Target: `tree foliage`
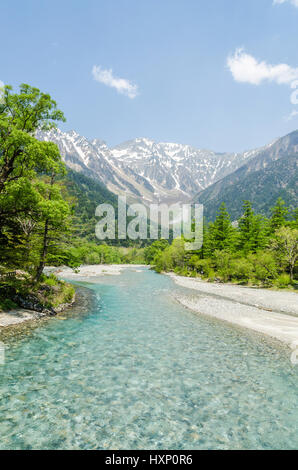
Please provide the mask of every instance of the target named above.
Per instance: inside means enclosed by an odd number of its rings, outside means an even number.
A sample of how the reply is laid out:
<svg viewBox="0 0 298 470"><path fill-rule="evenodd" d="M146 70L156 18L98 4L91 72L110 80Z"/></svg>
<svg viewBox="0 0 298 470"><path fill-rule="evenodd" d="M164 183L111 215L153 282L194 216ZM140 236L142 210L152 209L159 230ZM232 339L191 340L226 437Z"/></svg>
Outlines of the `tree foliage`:
<svg viewBox="0 0 298 470"><path fill-rule="evenodd" d="M246 200L243 205L243 213L237 224L231 224L229 215L224 204L220 207L214 222L209 224L204 223L204 240L203 247L195 252L189 252L185 250L183 239L176 240L171 246L160 247L151 263L155 266L156 272L173 271L186 276L200 276L206 279L227 282L268 286L287 287L295 282L297 275L297 246L298 240L297 217L297 210L292 215L280 198L272 209L272 217L268 219L254 213L251 203Z"/></svg>
<svg viewBox="0 0 298 470"><path fill-rule="evenodd" d="M10 86L6 86L2 94L0 108L0 263L8 268L19 267L32 271L36 271L37 279L41 277L48 256L52 247L65 231L66 223L70 213L69 204L63 199L61 186L54 183L55 177L59 175L65 175L66 171L57 146L50 142L40 142L35 138L35 134L38 129L46 130L55 127L56 121L65 121L63 114L58 108L55 101L47 94L42 93L36 88L23 84L18 93L14 93Z"/></svg>

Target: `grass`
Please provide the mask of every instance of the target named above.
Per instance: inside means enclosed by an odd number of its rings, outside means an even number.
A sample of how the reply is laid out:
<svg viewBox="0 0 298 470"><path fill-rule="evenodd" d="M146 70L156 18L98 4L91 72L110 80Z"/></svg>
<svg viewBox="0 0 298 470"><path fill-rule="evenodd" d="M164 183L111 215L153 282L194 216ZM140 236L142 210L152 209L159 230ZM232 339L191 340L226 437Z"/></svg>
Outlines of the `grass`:
<svg viewBox="0 0 298 470"><path fill-rule="evenodd" d="M34 297L38 303L45 308L56 308L63 304L71 303L73 301L75 294L75 289L64 281L60 280L52 274L48 276L43 275L39 283L34 283L31 277L26 276L21 279L16 277L10 278L1 282L0 283L0 312L8 311L16 308L19 306L13 301L16 295L20 296L25 299L27 296Z"/></svg>
<svg viewBox="0 0 298 470"><path fill-rule="evenodd" d="M17 308L18 307L16 303L15 304L12 300L5 298L0 298L0 312L6 312Z"/></svg>

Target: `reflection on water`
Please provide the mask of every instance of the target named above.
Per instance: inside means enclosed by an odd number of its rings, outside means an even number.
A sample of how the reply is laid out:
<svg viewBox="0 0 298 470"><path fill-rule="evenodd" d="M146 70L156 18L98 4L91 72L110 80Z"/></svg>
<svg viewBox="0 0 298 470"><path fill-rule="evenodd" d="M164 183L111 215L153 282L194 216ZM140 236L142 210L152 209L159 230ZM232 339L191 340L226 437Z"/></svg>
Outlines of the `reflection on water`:
<svg viewBox="0 0 298 470"><path fill-rule="evenodd" d="M0 367L0 448L5 449L79 449L193 449L298 448L298 368L291 365L288 354L253 334L238 331L224 324L198 316L178 305L171 296L177 288L169 278L146 270L135 272L129 269L120 276L103 277L100 284L89 284L94 296L91 302L81 306L70 316L65 316L39 323L16 338L6 338L6 364Z"/></svg>

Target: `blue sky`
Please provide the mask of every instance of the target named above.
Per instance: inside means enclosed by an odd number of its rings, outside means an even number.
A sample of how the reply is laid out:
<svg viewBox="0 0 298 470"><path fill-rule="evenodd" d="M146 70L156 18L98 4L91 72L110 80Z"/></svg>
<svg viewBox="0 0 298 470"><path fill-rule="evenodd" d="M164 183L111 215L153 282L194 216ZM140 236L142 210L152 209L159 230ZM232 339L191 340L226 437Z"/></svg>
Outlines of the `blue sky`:
<svg viewBox="0 0 298 470"><path fill-rule="evenodd" d="M1 55L0 64L0 80L15 87L22 82L31 84L52 95L66 115L67 123L61 127L65 130L74 129L90 138L101 138L111 146L136 137L148 137L158 141L172 141L220 151L239 151L257 147L298 128L298 99L290 101L298 84L298 60L297 56L298 34L298 0L261 0L25 0L2 0L0 8L1 27L0 32Z"/></svg>

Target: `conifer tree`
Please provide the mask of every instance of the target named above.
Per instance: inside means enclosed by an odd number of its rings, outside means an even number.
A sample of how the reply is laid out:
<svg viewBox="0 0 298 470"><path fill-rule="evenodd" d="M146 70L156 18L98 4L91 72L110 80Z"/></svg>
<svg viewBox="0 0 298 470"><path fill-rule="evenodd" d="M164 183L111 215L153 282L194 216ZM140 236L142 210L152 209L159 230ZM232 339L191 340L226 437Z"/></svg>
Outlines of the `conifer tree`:
<svg viewBox="0 0 298 470"><path fill-rule="evenodd" d="M232 251L235 235L235 231L231 223L229 214L226 208L225 203L222 203L217 213L214 223L210 225L209 234L210 240L208 240L209 246L213 252L216 250L225 250L227 249Z"/></svg>
<svg viewBox="0 0 298 470"><path fill-rule="evenodd" d="M248 201L244 201L243 210L244 212L242 216L239 221L239 238L238 247L246 253L251 252L255 252L259 249L264 247L266 243L266 233L265 222L263 217L259 215L255 215L250 202Z"/></svg>
<svg viewBox="0 0 298 470"><path fill-rule="evenodd" d="M277 230L278 229L286 224L286 218L289 212L288 208L286 207L285 203L281 197L279 197L275 205L271 210L272 215L270 220L270 224L273 231Z"/></svg>

